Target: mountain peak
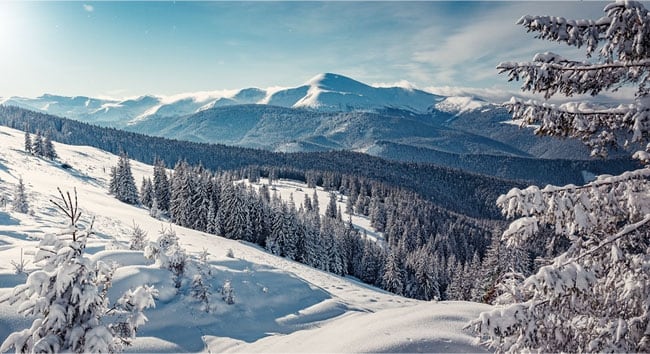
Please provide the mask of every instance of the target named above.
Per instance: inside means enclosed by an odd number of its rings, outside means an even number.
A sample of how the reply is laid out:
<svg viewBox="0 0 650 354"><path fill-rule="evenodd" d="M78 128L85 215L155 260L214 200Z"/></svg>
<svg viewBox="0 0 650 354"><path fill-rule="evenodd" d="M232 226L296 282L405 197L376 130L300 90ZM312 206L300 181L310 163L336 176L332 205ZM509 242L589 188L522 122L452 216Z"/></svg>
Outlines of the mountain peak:
<svg viewBox="0 0 650 354"><path fill-rule="evenodd" d="M339 74L331 73L323 73L318 75L317 75L307 82L306 86L315 87L324 90L342 92L355 92L364 91L371 87L353 79Z"/></svg>

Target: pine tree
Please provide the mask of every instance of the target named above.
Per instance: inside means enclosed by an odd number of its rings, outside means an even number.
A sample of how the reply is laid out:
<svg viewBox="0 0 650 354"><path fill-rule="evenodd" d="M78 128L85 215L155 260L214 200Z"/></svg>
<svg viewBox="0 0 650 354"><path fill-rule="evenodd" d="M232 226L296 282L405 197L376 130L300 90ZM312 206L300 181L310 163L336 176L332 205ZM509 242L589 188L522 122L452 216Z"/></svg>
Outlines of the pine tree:
<svg viewBox="0 0 650 354"><path fill-rule="evenodd" d="M108 189L109 193L115 195L117 192L117 168L113 165L110 169L109 176L109 185Z"/></svg>
<svg viewBox="0 0 650 354"><path fill-rule="evenodd" d="M152 184L151 179L143 176L140 191L140 200L143 205L148 208L151 209L153 203L154 197L153 188Z"/></svg>
<svg viewBox="0 0 650 354"><path fill-rule="evenodd" d="M167 177L167 172L166 167L164 161L160 159L156 159L154 163L154 177L153 182L154 198L156 201L158 209L164 212L169 211L170 191L170 186L169 181Z"/></svg>
<svg viewBox="0 0 650 354"><path fill-rule="evenodd" d="M146 241L147 233L138 225L134 221L133 226L133 230L130 238L129 245L129 250L144 250Z"/></svg>
<svg viewBox="0 0 650 354"><path fill-rule="evenodd" d="M204 283L203 278L200 274L196 274L193 278L191 288L191 295L201 303L202 310L209 313L210 307L209 303L210 295L210 290L209 286Z"/></svg>
<svg viewBox="0 0 650 354"><path fill-rule="evenodd" d="M175 287L180 288L182 277L185 271L187 256L185 250L178 244L178 237L173 229L170 227L168 230L162 229L158 238L155 242L150 242L146 247L145 245L144 254L145 258L154 260L156 265L163 269L167 269L171 271L175 282Z"/></svg>
<svg viewBox="0 0 650 354"><path fill-rule="evenodd" d="M569 248L514 289L519 292L510 305L484 313L473 324L499 351L582 352L650 352L650 237L650 213L648 180L650 169L646 167L617 176L602 176L583 186L575 186L515 189L500 197L496 202L508 218L518 217L503 234L508 246L519 246L544 235L539 232L539 224L552 226L558 237L566 237L570 242ZM517 22L530 31L538 32L538 37L577 46L586 46L588 56L598 55L587 61L571 61L552 53L537 54L531 63L502 63L497 68L502 72L508 72L511 79L523 79L523 89L549 97L557 93L568 96L587 93L594 95L628 84L638 85L634 103L611 108L575 102L558 105L513 99L507 104L514 119L520 119L526 124L538 124L537 134L579 138L592 148L592 155L606 155L608 147L629 142L640 145L647 143L650 130L647 81L650 64L650 15L641 3L633 1L620 1L605 6L605 16L597 20L568 20L561 17L539 16L524 16ZM633 155L646 163L650 162L650 152L640 151Z"/></svg>
<svg viewBox="0 0 650 354"><path fill-rule="evenodd" d="M231 280L227 280L224 284L221 292L223 300L229 305L235 304L234 303L234 290L230 281Z"/></svg>
<svg viewBox="0 0 650 354"><path fill-rule="evenodd" d="M115 171L111 170L111 180L109 183L109 192L112 192L117 199L128 204L137 204L139 201L139 194L131 170L129 158L125 153L121 153Z"/></svg>
<svg viewBox="0 0 650 354"><path fill-rule="evenodd" d="M33 155L40 157L44 157L44 149L43 138L40 131L36 131L36 136L33 142L32 151Z"/></svg>
<svg viewBox="0 0 650 354"><path fill-rule="evenodd" d="M397 254L392 249L388 254L385 265L384 273L382 277L383 288L389 291L398 295L402 295L404 290L404 277L402 265L400 260Z"/></svg>
<svg viewBox="0 0 650 354"><path fill-rule="evenodd" d="M17 212L24 213L29 213L29 205L22 177L20 177L18 183L15 188L13 198L13 210Z"/></svg>
<svg viewBox="0 0 650 354"><path fill-rule="evenodd" d="M206 228L206 232L212 234L217 234L218 225L217 224L217 213L216 206L214 200L211 199L209 202L209 206L207 218L208 223L207 224Z"/></svg>
<svg viewBox="0 0 650 354"><path fill-rule="evenodd" d="M50 160L55 160L58 156L51 140L51 132L52 131L48 130L45 135L43 142L43 154L42 156Z"/></svg>
<svg viewBox="0 0 650 354"><path fill-rule="evenodd" d="M28 126L25 131L24 142L24 149L26 153L33 154L33 148Z"/></svg>
<svg viewBox="0 0 650 354"><path fill-rule="evenodd" d="M370 284L379 285L381 279L379 274L381 270L381 265L383 257L381 253L381 248L372 241L365 241L361 264L360 279L364 282Z"/></svg>
<svg viewBox="0 0 650 354"><path fill-rule="evenodd" d="M196 184L190 166L184 161L179 161L175 166L171 181L169 208L170 215L174 223L183 226L192 227L197 216L194 208L196 197Z"/></svg>
<svg viewBox="0 0 650 354"><path fill-rule="evenodd" d="M17 286L11 295L3 300L13 304L20 303L19 310L22 314L37 317L29 328L10 334L0 348L1 353L13 348L18 352L118 352L122 350L123 345L129 345L135 337L137 328L147 320L143 313L144 309L154 306L154 297L157 293L152 287L142 286L133 291L128 290L110 310L107 295L114 269L101 261L95 262L84 256L87 240L92 234L92 224L88 227L80 226L79 221L81 216L77 204L76 191L74 201L68 192L66 196L59 189L61 201L53 202L70 219L70 224L61 235L48 234L41 240L35 261L43 264L43 269L32 272L25 284Z"/></svg>
<svg viewBox="0 0 650 354"><path fill-rule="evenodd" d="M329 197L329 201L325 212L325 216L329 218L335 219L337 216L337 209L336 196L334 192L330 192Z"/></svg>
<svg viewBox="0 0 650 354"><path fill-rule="evenodd" d="M369 211L369 215L372 227L374 227L377 231L382 232L385 230L386 222L386 212L383 203L380 202L378 197L373 197L370 202Z"/></svg>

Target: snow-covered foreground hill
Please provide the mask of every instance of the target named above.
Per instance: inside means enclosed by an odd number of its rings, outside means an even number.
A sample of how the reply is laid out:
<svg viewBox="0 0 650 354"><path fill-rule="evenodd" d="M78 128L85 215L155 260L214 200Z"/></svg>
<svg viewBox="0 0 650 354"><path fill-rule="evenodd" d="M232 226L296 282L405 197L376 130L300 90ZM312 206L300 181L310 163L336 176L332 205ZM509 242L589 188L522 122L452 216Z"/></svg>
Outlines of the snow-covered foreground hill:
<svg viewBox="0 0 650 354"><path fill-rule="evenodd" d="M351 279L332 275L267 253L251 245L175 226L181 244L193 259L179 289L175 288L170 271L160 269L138 251L126 250L134 222L146 231L151 241L167 223L149 216L147 210L121 203L107 194L108 170L117 163L117 157L94 148L54 144L61 161L49 162L23 153L23 133L0 126L0 268L0 296L7 294L12 287L25 281L27 275L15 273L12 262L19 262L22 253L28 262L27 271L37 267L31 262L40 238L65 226L65 219L49 200L57 197L57 186L65 191L77 188L83 223L87 223L94 216L95 237L88 242L87 252L92 258L119 264L109 296L114 301L124 290L144 283L154 285L160 292L155 308L146 312L149 322L141 328L134 346L126 351L143 352L225 351L234 352L469 352L484 351L470 334L460 328L489 306L463 302L423 302L395 296ZM0 339L4 340L11 332L28 327L33 320L16 313L16 307L3 303L0 307ZM211 291L209 312L204 311L200 303L190 293L191 274L203 272ZM11 211L12 190L21 176L26 185L32 216ZM152 166L132 161L132 168L137 181L152 174ZM235 304L229 305L223 300L220 291L226 280L233 284ZM298 188L311 195L314 190L286 182L277 185L281 195ZM209 252L207 266L195 259L204 248ZM368 227L363 220L353 220L360 227ZM61 162L69 164L73 168L61 168ZM328 200L319 196L322 206ZM230 248L234 257L226 256Z"/></svg>

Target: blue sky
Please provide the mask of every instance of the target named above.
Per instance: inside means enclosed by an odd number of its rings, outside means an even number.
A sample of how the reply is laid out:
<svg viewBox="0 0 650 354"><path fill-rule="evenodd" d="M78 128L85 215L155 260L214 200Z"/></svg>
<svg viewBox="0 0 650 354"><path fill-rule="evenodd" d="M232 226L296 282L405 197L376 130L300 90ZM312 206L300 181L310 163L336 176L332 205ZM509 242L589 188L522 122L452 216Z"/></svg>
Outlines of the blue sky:
<svg viewBox="0 0 650 354"><path fill-rule="evenodd" d="M602 16L604 2L338 2L0 2L0 97L17 96L33 97L46 93L69 95L123 97L150 94L168 95L185 92L231 89L247 87L296 86L323 72L336 72L367 83L393 83L405 80L420 88L431 87L450 90L457 87L497 90L514 89L493 69L501 61L530 59L535 52L548 50L566 52L566 48L535 39L514 23L521 16L527 14L560 15L573 18L594 18Z"/></svg>

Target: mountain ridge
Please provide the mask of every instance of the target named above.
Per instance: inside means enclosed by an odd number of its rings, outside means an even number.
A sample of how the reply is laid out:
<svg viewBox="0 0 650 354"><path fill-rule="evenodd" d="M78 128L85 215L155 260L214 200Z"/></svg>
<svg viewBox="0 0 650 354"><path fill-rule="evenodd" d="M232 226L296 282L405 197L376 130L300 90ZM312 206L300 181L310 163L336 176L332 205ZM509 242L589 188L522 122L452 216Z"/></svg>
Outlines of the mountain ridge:
<svg viewBox="0 0 650 354"><path fill-rule="evenodd" d="M96 98L85 96L66 96L47 93L35 98L18 97L14 96L0 99L1 105L14 105L19 107L88 122L119 128L151 118L190 115L210 108L244 104L257 104L272 105L290 108L303 108L329 112L340 111L368 110L372 111L387 108L398 108L423 113L447 98L414 88L394 87L377 87L363 83L343 75L331 73L324 73L315 76L302 85L282 89L249 87L243 89L186 93L168 96L145 95L123 99Z"/></svg>

